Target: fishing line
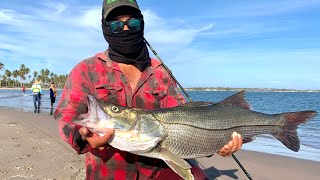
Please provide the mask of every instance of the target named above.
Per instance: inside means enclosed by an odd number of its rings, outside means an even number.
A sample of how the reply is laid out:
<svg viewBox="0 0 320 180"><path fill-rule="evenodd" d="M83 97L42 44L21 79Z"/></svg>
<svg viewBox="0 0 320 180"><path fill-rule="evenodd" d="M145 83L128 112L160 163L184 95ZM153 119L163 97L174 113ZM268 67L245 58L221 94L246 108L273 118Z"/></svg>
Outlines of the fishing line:
<svg viewBox="0 0 320 180"><path fill-rule="evenodd" d="M189 95L178 81L174 76L170 70L165 64L148 42L144 37L144 41L148 46L153 53L158 59L162 64L166 70L173 79L177 84L181 90L182 90L185 95L189 100L191 103L192 101L192 100L190 96ZM239 160L238 160L234 154L232 154L232 156L237 163L246 175L247 176L249 180L253 180L252 179L250 175L242 165Z"/></svg>

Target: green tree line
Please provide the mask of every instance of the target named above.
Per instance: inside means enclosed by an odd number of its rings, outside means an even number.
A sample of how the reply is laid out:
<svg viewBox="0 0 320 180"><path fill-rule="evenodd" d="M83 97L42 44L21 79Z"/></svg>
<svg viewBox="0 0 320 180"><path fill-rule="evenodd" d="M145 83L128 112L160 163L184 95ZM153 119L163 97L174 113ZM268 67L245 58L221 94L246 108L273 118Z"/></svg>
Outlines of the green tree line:
<svg viewBox="0 0 320 180"><path fill-rule="evenodd" d="M22 83L23 84L27 87L31 87L31 86L35 81L37 79L43 83L41 84L45 87L49 87L51 82L55 82L56 86L59 88L63 88L64 85L68 76L67 74L65 75L58 75L52 72L51 72L47 69L41 69L40 72L35 71L32 73L30 69L23 64L21 64L20 68L16 70L12 70L6 69L4 64L0 62L0 87L6 87L11 88L18 87L22 87Z"/></svg>

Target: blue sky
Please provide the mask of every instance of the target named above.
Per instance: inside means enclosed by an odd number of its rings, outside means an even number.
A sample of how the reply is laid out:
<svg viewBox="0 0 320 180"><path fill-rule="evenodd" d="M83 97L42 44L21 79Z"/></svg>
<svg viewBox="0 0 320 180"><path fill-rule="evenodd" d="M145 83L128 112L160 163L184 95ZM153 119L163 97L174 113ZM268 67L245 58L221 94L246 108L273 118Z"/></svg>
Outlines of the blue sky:
<svg viewBox="0 0 320 180"><path fill-rule="evenodd" d="M215 0L188 1L184 0L165 1L155 0L137 1L145 17L146 25L145 34L146 38L184 87L207 87L270 88L309 89L320 89L320 10L320 0L273 0L263 1L253 0L235 1L225 0L221 1ZM100 24L102 0L44 0L40 1L28 0L7 0L0 2L0 62L5 64L5 69L14 70L24 64L33 71L47 68L51 71L58 74L68 74L75 65L82 60L105 50L108 46L103 37Z"/></svg>

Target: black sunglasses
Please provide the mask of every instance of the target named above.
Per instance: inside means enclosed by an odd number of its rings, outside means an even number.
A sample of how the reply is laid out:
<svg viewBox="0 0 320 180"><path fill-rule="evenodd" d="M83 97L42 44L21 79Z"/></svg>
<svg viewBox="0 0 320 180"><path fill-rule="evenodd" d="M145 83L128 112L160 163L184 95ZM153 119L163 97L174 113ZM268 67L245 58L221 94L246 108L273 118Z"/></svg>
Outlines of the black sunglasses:
<svg viewBox="0 0 320 180"><path fill-rule="evenodd" d="M115 21L111 21L107 22L105 19L105 25L108 26L109 26L111 32L116 34L122 31L123 31L124 24L125 25L127 25L130 31L134 31L132 32L139 31L141 29L142 23L143 20L139 18L133 18L126 21L117 20Z"/></svg>

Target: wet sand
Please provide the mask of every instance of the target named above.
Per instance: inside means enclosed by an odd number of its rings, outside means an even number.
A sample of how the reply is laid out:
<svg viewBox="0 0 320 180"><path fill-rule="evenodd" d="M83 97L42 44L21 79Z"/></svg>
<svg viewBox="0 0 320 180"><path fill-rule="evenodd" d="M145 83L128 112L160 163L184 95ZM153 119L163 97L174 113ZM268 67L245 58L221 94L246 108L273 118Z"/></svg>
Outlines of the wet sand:
<svg viewBox="0 0 320 180"><path fill-rule="evenodd" d="M66 143L61 140L58 134L57 126L56 122L52 116L48 115L0 109L0 179L41 179L85 179L84 160L83 155L77 155L75 151ZM249 173L253 179L264 180L281 180L286 179L295 180L302 179L315 180L320 178L320 163L312 161L248 151L242 150L236 153L236 156ZM218 155L215 155L210 158L200 158L196 160L205 171L211 179L248 179L233 158L224 158Z"/></svg>

